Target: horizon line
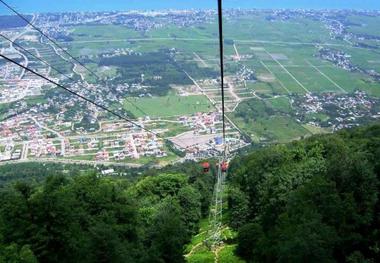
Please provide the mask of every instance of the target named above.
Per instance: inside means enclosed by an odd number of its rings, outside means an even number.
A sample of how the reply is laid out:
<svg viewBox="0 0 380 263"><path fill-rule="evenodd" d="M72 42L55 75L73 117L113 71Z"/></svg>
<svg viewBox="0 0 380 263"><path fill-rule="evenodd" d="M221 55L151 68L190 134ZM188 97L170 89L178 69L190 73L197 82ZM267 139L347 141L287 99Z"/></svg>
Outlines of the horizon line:
<svg viewBox="0 0 380 263"><path fill-rule="evenodd" d="M26 14L47 14L68 13L90 13L113 12L152 12L189 11L216 11L215 9L209 8L185 8L187 9L181 8L167 8L145 9L131 9L99 10L94 10L84 11L82 10L50 11L24 12L20 11L21 13ZM235 10L258 11L272 11L276 10L303 11L301 10L308 11L349 11L370 12L380 12L380 8L378 9L354 8L331 8L327 7L323 8L264 8L258 7L254 8L228 7L223 10ZM10 13L4 13L0 12L0 16L15 16Z"/></svg>

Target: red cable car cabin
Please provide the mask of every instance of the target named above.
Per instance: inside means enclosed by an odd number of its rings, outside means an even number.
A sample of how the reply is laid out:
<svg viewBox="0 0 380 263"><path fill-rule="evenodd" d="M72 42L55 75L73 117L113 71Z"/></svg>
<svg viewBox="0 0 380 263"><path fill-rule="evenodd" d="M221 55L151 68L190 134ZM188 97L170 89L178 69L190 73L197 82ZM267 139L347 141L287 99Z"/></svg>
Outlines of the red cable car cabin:
<svg viewBox="0 0 380 263"><path fill-rule="evenodd" d="M210 164L208 162L204 162L202 165L204 172L204 173L208 173L210 169Z"/></svg>
<svg viewBox="0 0 380 263"><path fill-rule="evenodd" d="M228 163L224 161L224 162L221 163L221 168L223 173L227 172L228 168Z"/></svg>

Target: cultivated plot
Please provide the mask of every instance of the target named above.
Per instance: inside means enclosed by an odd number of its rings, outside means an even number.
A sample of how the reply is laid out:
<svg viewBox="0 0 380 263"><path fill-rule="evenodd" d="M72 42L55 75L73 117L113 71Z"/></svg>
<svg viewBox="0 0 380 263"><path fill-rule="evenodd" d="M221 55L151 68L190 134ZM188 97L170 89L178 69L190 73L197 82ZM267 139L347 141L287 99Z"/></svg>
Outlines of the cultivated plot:
<svg viewBox="0 0 380 263"><path fill-rule="evenodd" d="M147 115L151 117L169 117L185 115L193 114L199 112L209 112L214 109L209 102L205 96L178 96L174 94L170 94L170 95L162 97L133 98L127 99L133 102L134 105L127 101L124 102L124 106L127 111L132 112L133 115L137 117L143 117Z"/></svg>

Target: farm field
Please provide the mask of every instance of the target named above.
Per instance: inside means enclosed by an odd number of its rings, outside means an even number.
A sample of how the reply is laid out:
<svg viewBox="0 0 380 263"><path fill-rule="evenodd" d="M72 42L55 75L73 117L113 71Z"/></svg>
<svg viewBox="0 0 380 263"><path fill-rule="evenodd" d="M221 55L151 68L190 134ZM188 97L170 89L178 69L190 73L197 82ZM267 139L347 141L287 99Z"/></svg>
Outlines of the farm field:
<svg viewBox="0 0 380 263"><path fill-rule="evenodd" d="M179 96L172 94L162 97L134 98L128 98L128 100L124 102L124 106L127 111L132 112L133 115L137 117L143 117L146 115L152 117L170 117L184 115L189 115L200 112L208 112L213 109L206 97L202 96ZM128 101L133 101L134 106L129 102Z"/></svg>
<svg viewBox="0 0 380 263"><path fill-rule="evenodd" d="M327 92L335 94L350 94L359 90L375 97L380 97L380 83L374 81L363 72L351 72L319 57L318 52L320 47L343 51L349 53L353 62L364 69L379 69L380 56L374 50L355 47L342 40L331 38L328 29L319 21L308 18L295 18L284 21L268 21L266 16L259 12L252 15L225 19L225 56L226 70L229 76L234 76L243 67L251 69L255 72L256 82L236 83L241 101L234 102L234 94L227 91L228 110L239 110L239 104L256 96L263 99L277 112L268 118L254 118L248 122L235 116L233 112L229 114L237 126L257 141L269 141L284 142L326 131L315 126L298 123L294 118L294 110L290 103L292 96L303 96L307 94L322 94ZM201 83L199 87L205 89L210 98L220 104L220 92L214 91L216 85L202 84L204 79L209 76L201 71L209 70L217 75L219 69L218 61L217 25L216 20L209 23L181 28L171 25L149 30L146 35L116 26L108 27L109 33L106 26L82 26L74 28L72 35L74 42L69 44L71 49L78 54L102 52L119 48L127 48L143 54L168 49L176 49L174 60L186 72L191 68L190 76ZM148 98L131 98L136 107L126 101L122 102L125 109L137 117L142 117L146 114L153 118L193 114L197 112L209 112L212 108L206 97L200 96L179 97L172 91L167 96ZM373 27L373 19L360 20L360 17L349 17L354 21L370 22L369 26ZM364 33L363 28L353 26L350 30ZM190 62L197 66L189 68ZM113 76L118 73L113 69Z"/></svg>
<svg viewBox="0 0 380 263"><path fill-rule="evenodd" d="M304 93L311 92L315 93L328 92L344 93L345 92L352 92L356 90L363 90L374 96L380 96L380 83L375 83L367 76L361 73L356 72L352 72L339 68L331 63L322 60L316 57L317 49L312 49L308 46L275 46L272 44L267 44L265 50L264 47L239 48L247 44L238 45L237 46L240 50L246 50L247 53L240 52L240 55L253 55L252 59L240 62L246 65L257 68L258 76L264 75L271 77L271 81L267 81L267 83L279 85L274 92L282 94L291 93ZM356 56L360 57L360 51L355 49ZM362 65L366 62L362 60ZM367 66L371 64L366 63ZM375 59L376 56L371 58Z"/></svg>
<svg viewBox="0 0 380 263"><path fill-rule="evenodd" d="M350 72L318 57L317 43L323 46L352 53L352 60L359 65L366 69L379 69L380 54L372 50L355 48L343 41L336 39L331 39L328 31L321 22L306 18L291 19L287 21L276 21L268 22L265 15L258 13L250 16L227 19L225 27L225 32L226 39L233 41L242 58L237 64L244 65L254 68L258 75L262 74L272 77L270 83L264 81L260 89L260 83L256 83L258 92L275 95L293 93L297 94L329 92L343 93L358 90L363 90L374 96L380 96L380 84L371 82L369 77L359 72ZM202 60L203 67L217 69L218 65L217 59L218 53L216 21L209 24L181 28L171 25L151 30L144 34L118 26L81 26L73 28L71 36L75 39L72 43L67 43L71 51L79 55L101 52L118 48L128 48L141 52L150 52L165 48L175 48L178 52L176 58L180 64L189 60L195 61ZM236 64L232 57L235 53L234 47L227 43L225 47L226 64ZM373 24L374 19L369 19L368 31ZM362 21L356 17L351 17L355 21Z"/></svg>
<svg viewBox="0 0 380 263"><path fill-rule="evenodd" d="M293 110L289 100L289 98L282 96L284 97L276 97L269 99L266 100L266 101L272 108L281 112L287 113L291 113Z"/></svg>
<svg viewBox="0 0 380 263"><path fill-rule="evenodd" d="M310 136L312 134L308 130L301 125L296 122L290 117L277 116L273 116L268 118L258 118L257 120L247 123L242 119L234 117L234 119L239 127L252 137L253 141L257 138L263 142L273 142L284 143L289 142L293 140L299 139L306 136Z"/></svg>

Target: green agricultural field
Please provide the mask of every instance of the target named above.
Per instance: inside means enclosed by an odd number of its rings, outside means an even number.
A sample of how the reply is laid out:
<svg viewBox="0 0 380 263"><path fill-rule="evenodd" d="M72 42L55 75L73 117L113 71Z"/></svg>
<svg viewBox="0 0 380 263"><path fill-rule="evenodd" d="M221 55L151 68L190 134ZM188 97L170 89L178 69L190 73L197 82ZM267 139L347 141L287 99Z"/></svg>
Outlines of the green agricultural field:
<svg viewBox="0 0 380 263"><path fill-rule="evenodd" d="M284 113L291 113L293 110L291 106L290 101L288 97L277 97L269 99L266 102L274 109Z"/></svg>
<svg viewBox="0 0 380 263"><path fill-rule="evenodd" d="M328 41L329 39L327 29L319 22L304 18L294 19L287 21L274 21L268 22L266 14L260 14L236 18L226 25L225 28L226 35L233 39L245 40L249 40L253 39L257 40L276 41L291 41L295 42L300 41Z"/></svg>
<svg viewBox="0 0 380 263"><path fill-rule="evenodd" d="M368 49L358 48L349 47L341 49L350 55L351 57L351 61L356 65L363 69L368 70L375 70L380 73L380 52L376 49ZM377 43L373 43L373 45L379 45L380 48L380 44L376 42Z"/></svg>
<svg viewBox="0 0 380 263"><path fill-rule="evenodd" d="M305 94L309 92L317 94L326 92L341 93L350 93L360 90L367 92L370 96L380 97L380 84L363 71L375 70L380 72L380 54L377 48L364 48L353 45L339 38L333 39L325 23L316 19L299 16L295 16L290 19L276 19L271 12L259 11L235 17L231 16L225 19L225 74L232 78L241 71L242 67L246 67L254 72L254 78L244 82L247 91L252 92L265 102L264 109L275 113L263 116L252 115L252 120L231 113L232 120L256 141L269 141L284 142L323 131L310 126L304 126L296 121L290 100L293 96ZM198 96L180 97L169 91L172 85L192 85L185 72L201 84L203 80L217 79L219 75L219 63L218 30L215 16L215 21L183 27L170 23L145 31L136 31L125 26L113 25L88 25L71 27L69 36L73 40L64 43L75 56L98 55L104 53L111 53L116 49L124 48L140 52L140 58L146 60L147 64L127 63L131 58L126 56L124 62L119 64L104 63L104 59L94 56L95 63L88 61L86 65L103 77L112 78L130 84L139 80L142 72L145 76L145 84L152 87L150 91L153 97L138 98L139 92L131 94L132 98L123 102L124 108L136 117L148 116L158 118L191 114L215 110L206 97ZM319 51L320 46L349 54L353 64L363 70L350 72L320 58ZM358 15L349 15L345 18L353 24L348 26L348 30L356 34L370 34L377 37L378 18ZM179 128L174 124L158 126L171 130L164 135L171 136L187 130L183 127ZM380 46L376 40L361 40L364 45ZM326 119L326 116L308 116L307 121ZM97 80L85 72L86 79L93 83ZM162 81L152 81L153 77L158 75L162 77ZM54 55L48 49L46 55L54 59ZM252 96L251 92L240 97ZM237 59L237 52L242 60ZM161 18L155 18L159 23ZM238 82L239 87L244 85Z"/></svg>
<svg viewBox="0 0 380 263"><path fill-rule="evenodd" d="M166 26L153 31L148 32L146 35L147 37L156 38L179 38L202 39L208 39L213 38L216 40L218 36L218 27L217 23L213 23L207 24L202 25L183 28L176 27L171 25Z"/></svg>
<svg viewBox="0 0 380 263"><path fill-rule="evenodd" d="M359 72L352 72L339 68L328 61L324 61L315 56L317 53L317 48L306 45L283 45L268 44L263 47L254 46L244 43L239 45L240 55L250 55L254 57L241 63L256 70L256 75L260 81L266 83L267 87L263 90L268 90L275 94L285 94L289 93L303 94L309 91L314 93L331 92L339 93L348 92L352 92L356 90L362 90L374 96L380 96L380 83L374 81L368 76ZM365 70L376 70L380 69L380 56L373 51L369 50L355 48L343 47L340 49L352 55L352 60L354 64Z"/></svg>
<svg viewBox="0 0 380 263"><path fill-rule="evenodd" d="M291 141L295 139L311 135L312 133L295 120L292 107L288 98L284 96L265 100L253 99L247 101L240 104L235 113L230 113L231 118L235 123L235 124L247 134L256 142L278 142L282 143Z"/></svg>
<svg viewBox="0 0 380 263"><path fill-rule="evenodd" d="M345 70L335 67L332 67L324 69L324 73L329 76L331 79L348 92L353 92L357 90L362 90L368 92L370 95L380 97L380 83L373 82L369 77L359 73L345 71Z"/></svg>
<svg viewBox="0 0 380 263"><path fill-rule="evenodd" d="M307 89L312 92L318 93L325 92L341 92L334 84L314 68L309 66L305 66L307 67L287 67L287 70Z"/></svg>
<svg viewBox="0 0 380 263"><path fill-rule="evenodd" d="M205 96L179 96L172 94L167 95L169 96L158 97L132 98L127 99L133 102L133 105L125 99L124 104L124 108L135 116L138 117L143 117L147 115L151 117L167 117L193 114L199 112L208 112L214 109L208 100Z"/></svg>
<svg viewBox="0 0 380 263"><path fill-rule="evenodd" d="M349 28L349 31L354 33L363 34L369 34L377 36L380 36L379 25L380 21L379 17L368 16L350 15L345 18L350 22L352 23Z"/></svg>
<svg viewBox="0 0 380 263"><path fill-rule="evenodd" d="M264 82L257 82L255 83L248 83L247 86L250 90L255 91L259 95L270 95L270 96L274 94L287 94L281 87L281 85L277 82L268 83Z"/></svg>
<svg viewBox="0 0 380 263"><path fill-rule="evenodd" d="M279 82L280 82L292 93L303 94L307 92L308 91L304 88L308 89L300 82L298 83L287 71L277 65L270 63L271 64L267 65L268 67Z"/></svg>
<svg viewBox="0 0 380 263"><path fill-rule="evenodd" d="M317 57L318 50L315 43L327 44L350 54L354 63L364 69L380 69L380 55L372 50L351 47L347 42L331 39L328 30L321 22L306 18L295 18L285 21L268 21L268 14L258 12L252 15L229 19L225 24L226 45L225 46L226 70L235 71L239 70L239 64L245 65L255 70L256 74L260 81L254 84L247 84L259 94L271 95L304 94L309 91L317 93L326 92L352 92L356 90L363 90L374 96L380 96L380 84L372 81L365 74L349 72L336 67L332 63L322 60ZM217 39L217 23L207 23L184 28L170 25L148 31L144 34L122 26L110 25L77 26L73 27L70 35L75 41L65 43L75 55L97 54L110 51L119 48L129 48L143 53L156 52L161 49L175 48L177 52L175 58L179 65L185 65L190 62L198 63L198 72L207 69L218 70L218 64L216 60L219 53ZM360 23L366 26L352 26L351 30L365 33L376 24L377 18L361 17L354 16L348 18L356 23ZM240 56L253 56L238 63L230 58L236 54L233 44L235 44ZM88 65L95 70L97 65ZM116 72L111 72L109 76L114 76ZM204 61L199 63L197 56ZM193 72L192 76L201 75Z"/></svg>
<svg viewBox="0 0 380 263"><path fill-rule="evenodd" d="M84 26L78 26L71 29L71 34L70 36L74 38L74 41L85 41L89 39L107 39L111 40L120 39L137 38L141 37L141 34L134 30L128 28L124 26L112 25L86 25Z"/></svg>
<svg viewBox="0 0 380 263"><path fill-rule="evenodd" d="M257 136L262 142L269 141L283 143L287 142L307 136L312 135L309 131L290 117L278 116L273 116L268 118L258 118L257 120L247 123L243 119L237 118L234 119L239 127L249 135L253 134L253 139Z"/></svg>

